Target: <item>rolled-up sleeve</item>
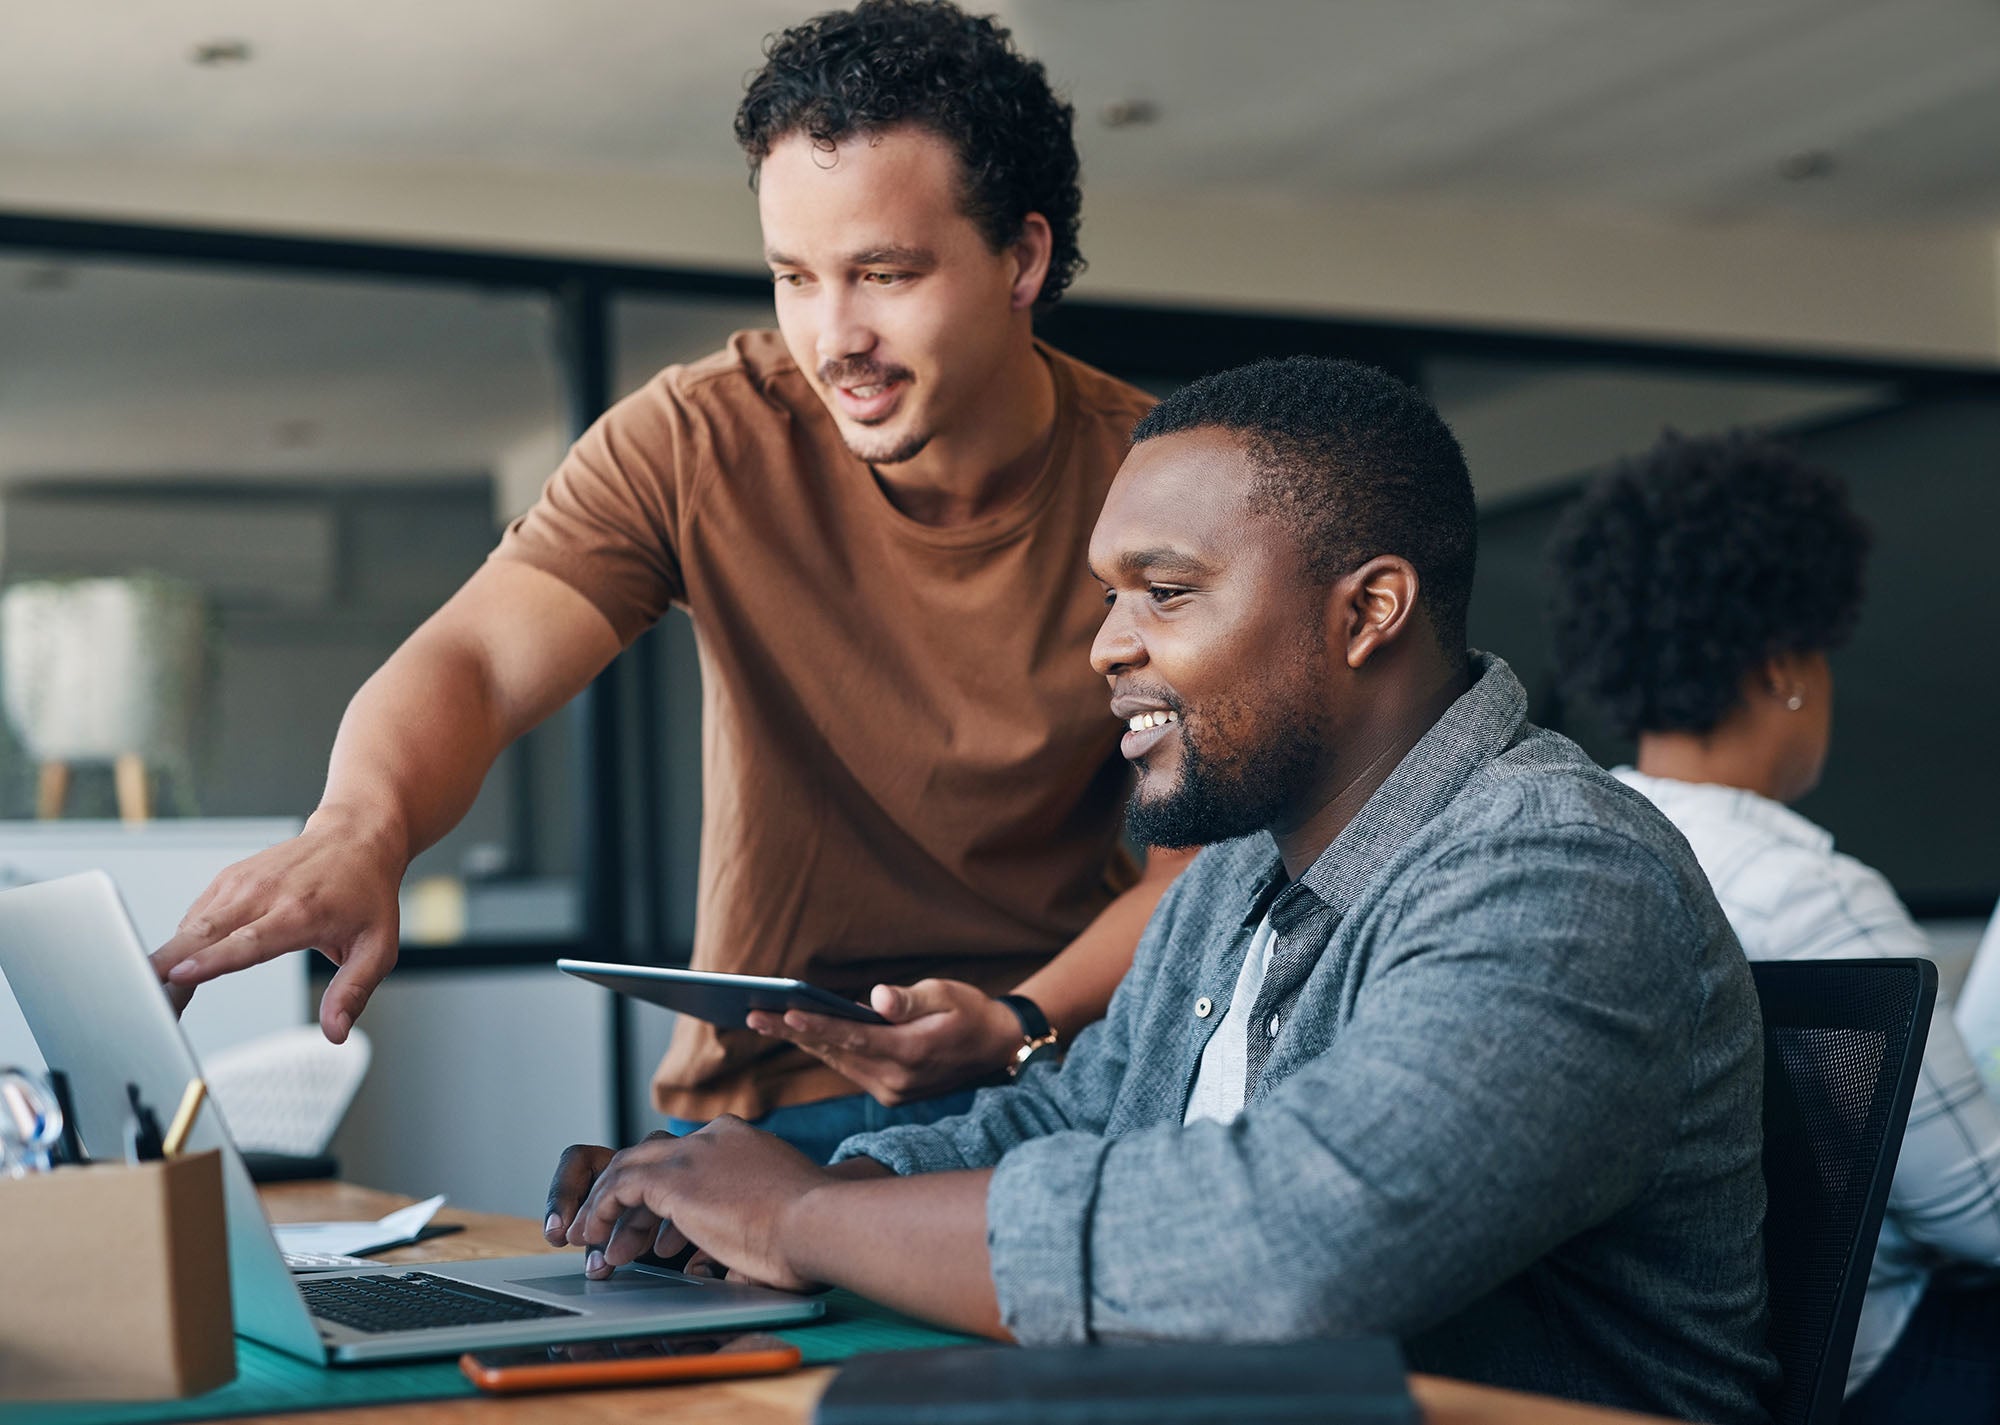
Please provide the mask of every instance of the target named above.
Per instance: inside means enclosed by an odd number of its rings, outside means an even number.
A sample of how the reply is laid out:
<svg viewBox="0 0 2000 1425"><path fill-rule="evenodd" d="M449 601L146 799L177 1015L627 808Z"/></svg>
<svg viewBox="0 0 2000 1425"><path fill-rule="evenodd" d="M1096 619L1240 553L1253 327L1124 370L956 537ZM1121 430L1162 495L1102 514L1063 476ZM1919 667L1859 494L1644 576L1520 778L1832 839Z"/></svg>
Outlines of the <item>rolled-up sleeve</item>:
<svg viewBox="0 0 2000 1425"><path fill-rule="evenodd" d="M856 1157L870 1157L901 1175L992 1167L1018 1146L1040 1136L1077 1126L1071 1092L1077 1081L1066 1084L1054 1066L1037 1066L1010 1085L981 1090L966 1113L929 1124L903 1125L852 1136L838 1146L830 1162Z"/></svg>
<svg viewBox="0 0 2000 1425"><path fill-rule="evenodd" d="M1089 1251L1091 1218L1104 1158L1112 1142L1092 1134L1064 1132L1023 1144L1000 1163L989 1186L987 1208L989 1252L1002 1322L1021 1344L1081 1344L1091 1340Z"/></svg>

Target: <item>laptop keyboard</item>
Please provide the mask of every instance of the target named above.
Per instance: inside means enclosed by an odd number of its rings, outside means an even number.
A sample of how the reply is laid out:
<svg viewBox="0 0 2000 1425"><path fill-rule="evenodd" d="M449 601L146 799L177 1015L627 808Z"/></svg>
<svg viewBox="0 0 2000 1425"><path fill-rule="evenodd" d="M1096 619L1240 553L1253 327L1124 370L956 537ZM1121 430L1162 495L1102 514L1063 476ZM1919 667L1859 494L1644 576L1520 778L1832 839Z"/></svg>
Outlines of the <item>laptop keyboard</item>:
<svg viewBox="0 0 2000 1425"><path fill-rule="evenodd" d="M308 1279L297 1283L313 1316L364 1332L377 1333L502 1323L582 1314L565 1308L496 1292L420 1272L402 1275Z"/></svg>

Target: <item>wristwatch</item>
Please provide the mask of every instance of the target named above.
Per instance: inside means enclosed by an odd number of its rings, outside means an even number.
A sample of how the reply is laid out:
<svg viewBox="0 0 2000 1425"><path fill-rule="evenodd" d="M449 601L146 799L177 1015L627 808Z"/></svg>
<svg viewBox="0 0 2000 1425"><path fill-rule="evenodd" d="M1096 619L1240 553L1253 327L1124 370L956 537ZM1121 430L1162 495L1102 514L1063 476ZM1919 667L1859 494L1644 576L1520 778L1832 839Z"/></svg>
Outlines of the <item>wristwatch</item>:
<svg viewBox="0 0 2000 1425"><path fill-rule="evenodd" d="M1029 998L1020 994L1008 994L997 997L1019 1019L1024 1041L1015 1051L1007 1066L1008 1078L1016 1078L1028 1064L1058 1057L1060 1051L1057 1047L1059 1036L1041 1009Z"/></svg>

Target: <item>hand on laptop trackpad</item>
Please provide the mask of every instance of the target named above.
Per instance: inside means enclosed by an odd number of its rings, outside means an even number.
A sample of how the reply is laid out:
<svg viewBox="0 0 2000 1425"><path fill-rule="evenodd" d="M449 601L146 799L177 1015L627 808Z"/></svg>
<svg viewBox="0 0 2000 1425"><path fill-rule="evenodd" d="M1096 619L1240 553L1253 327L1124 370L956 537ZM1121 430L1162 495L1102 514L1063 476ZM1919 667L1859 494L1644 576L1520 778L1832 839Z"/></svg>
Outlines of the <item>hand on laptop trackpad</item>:
<svg viewBox="0 0 2000 1425"><path fill-rule="evenodd" d="M590 1280L575 1270L543 1276L510 1279L508 1284L537 1291L566 1296L594 1296L619 1293L685 1289L693 1284L683 1278L625 1268L606 1279Z"/></svg>

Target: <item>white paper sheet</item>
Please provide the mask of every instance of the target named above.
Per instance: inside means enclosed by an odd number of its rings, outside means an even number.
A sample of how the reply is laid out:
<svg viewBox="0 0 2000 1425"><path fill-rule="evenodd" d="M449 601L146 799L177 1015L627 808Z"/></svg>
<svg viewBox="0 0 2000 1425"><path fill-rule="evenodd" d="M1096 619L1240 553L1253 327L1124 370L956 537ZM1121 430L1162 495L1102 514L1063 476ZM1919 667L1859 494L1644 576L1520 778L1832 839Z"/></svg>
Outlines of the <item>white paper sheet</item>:
<svg viewBox="0 0 2000 1425"><path fill-rule="evenodd" d="M279 1224L274 1229L281 1249L288 1253L315 1253L355 1255L413 1241L447 1199L445 1195L437 1196L391 1213L374 1222L349 1221Z"/></svg>

